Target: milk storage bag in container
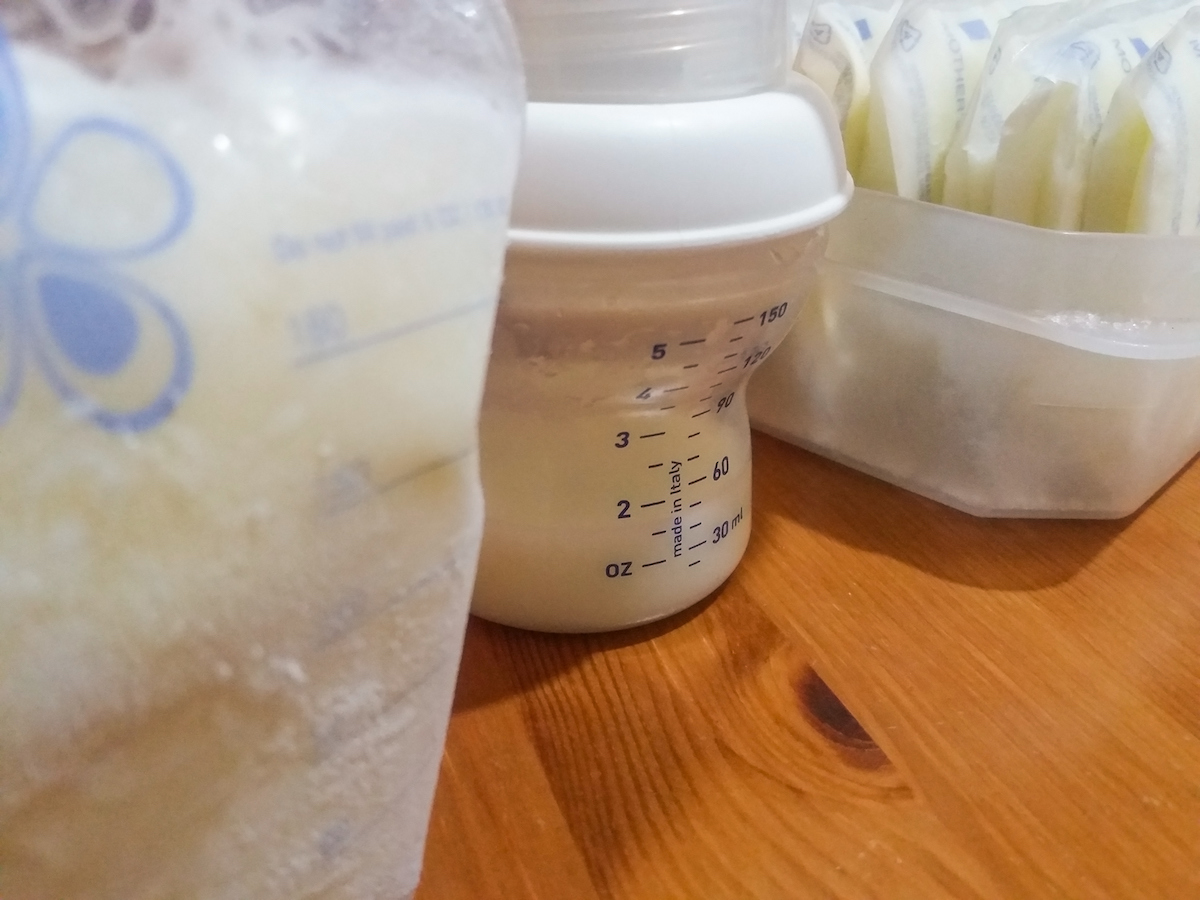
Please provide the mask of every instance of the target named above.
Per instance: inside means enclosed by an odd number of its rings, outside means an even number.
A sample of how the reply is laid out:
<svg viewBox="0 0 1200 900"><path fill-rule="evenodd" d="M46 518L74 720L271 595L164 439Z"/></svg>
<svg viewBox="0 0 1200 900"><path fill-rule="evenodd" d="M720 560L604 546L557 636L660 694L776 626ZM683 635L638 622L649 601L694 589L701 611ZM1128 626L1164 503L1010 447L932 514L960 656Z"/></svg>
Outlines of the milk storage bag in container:
<svg viewBox="0 0 1200 900"><path fill-rule="evenodd" d="M824 0L815 4L800 43L795 69L813 80L833 101L838 114L845 147L848 171L858 179L866 133L870 85L870 66L900 7L900 0L863 0L846 4L837 0Z"/></svg>
<svg viewBox="0 0 1200 900"><path fill-rule="evenodd" d="M706 597L730 574L742 556L750 530L750 438L743 393L746 378L776 347L797 315L810 253L819 253L819 227L845 207L850 189L833 109L806 78L789 87L786 0L595 0L518 0L512 6L527 66L531 103L513 214L512 239L481 423L481 454L488 515L473 610L497 622L545 630L584 631L624 627L669 615Z"/></svg>
<svg viewBox="0 0 1200 900"><path fill-rule="evenodd" d="M1141 59L1176 24L1193 0L1139 0L1120 3L1079 0L1072 3L1022 10L1000 25L991 59L969 111L946 159L946 204L1041 227L1075 231L1082 229L1084 200L1094 147L1115 92Z"/></svg>
<svg viewBox="0 0 1200 900"><path fill-rule="evenodd" d="M1091 230L1170 235L1200 235L1200 6L1193 7L1157 47L1153 47L1116 93L1093 154L1085 211L1085 227Z"/></svg>
<svg viewBox="0 0 1200 900"><path fill-rule="evenodd" d="M7 900L361 900L408 897L416 882L482 526L475 427L501 269L522 102L515 46L499 3L200 0L6 0L0 7L0 591L0 895Z"/></svg>
<svg viewBox="0 0 1200 900"><path fill-rule="evenodd" d="M832 223L813 294L788 338L753 379L748 400L754 426L958 509L980 516L1117 518L1133 514L1200 450L1200 236L1186 236L1200 202L1193 182L1199 50L1193 0L1077 0L1052 5L992 0L906 0L872 64L863 184L846 213ZM1101 223L1110 231L1151 231L1138 235L1080 233Z"/></svg>
<svg viewBox="0 0 1200 900"><path fill-rule="evenodd" d="M900 9L890 32L876 53L871 70L867 131L858 182L861 186L913 199L942 202L945 157L987 61L998 23L1022 7L1044 5L1048 0L908 0Z"/></svg>

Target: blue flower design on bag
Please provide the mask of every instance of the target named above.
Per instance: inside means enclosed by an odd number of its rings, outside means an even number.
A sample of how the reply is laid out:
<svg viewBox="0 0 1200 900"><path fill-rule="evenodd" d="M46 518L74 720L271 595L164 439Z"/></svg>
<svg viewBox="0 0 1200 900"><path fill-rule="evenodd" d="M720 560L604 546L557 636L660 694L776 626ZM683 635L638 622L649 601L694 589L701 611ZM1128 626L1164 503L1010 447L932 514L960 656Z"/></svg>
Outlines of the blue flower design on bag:
<svg viewBox="0 0 1200 900"><path fill-rule="evenodd" d="M11 417L29 373L38 371L71 412L106 430L125 433L146 431L168 418L192 384L194 364L192 346L183 322L164 300L143 285L117 271L112 264L145 258L166 249L178 239L192 219L193 193L184 171L162 146L147 134L125 123L102 117L75 120L53 139L40 158L33 159L29 109L7 36L0 28L0 234L11 233L0 252L0 427ZM118 142L126 155L136 154L139 170L156 171L167 187L169 206L165 224L155 233L125 245L89 247L72 240L59 240L39 227L36 215L44 190L67 155L86 153L90 141ZM68 186L69 201L78 199Z"/></svg>

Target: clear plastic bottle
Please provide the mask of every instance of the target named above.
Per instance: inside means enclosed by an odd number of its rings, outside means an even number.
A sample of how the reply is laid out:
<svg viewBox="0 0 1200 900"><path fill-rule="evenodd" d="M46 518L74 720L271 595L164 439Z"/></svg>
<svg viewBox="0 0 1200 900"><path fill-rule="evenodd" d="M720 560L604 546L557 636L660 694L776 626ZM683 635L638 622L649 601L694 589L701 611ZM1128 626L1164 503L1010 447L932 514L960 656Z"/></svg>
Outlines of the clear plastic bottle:
<svg viewBox="0 0 1200 900"><path fill-rule="evenodd" d="M407 2L97 1L13 0L0 9L0 600L0 896L22 900L270 900L404 898L416 886L482 527L476 426L503 257L523 101L515 45L503 8L489 0Z"/></svg>
<svg viewBox="0 0 1200 900"><path fill-rule="evenodd" d="M626 627L668 615L701 600L733 572L750 533L750 442L742 391L745 381L785 335L797 312L810 253L820 252L820 227L844 208L851 193L835 116L825 97L809 81L789 78L787 3L782 0L679 2L611 0L584 5L556 0L523 0L512 4L526 60L531 96L508 262L481 424L481 448L488 517L472 611L498 622L540 630L585 631Z"/></svg>

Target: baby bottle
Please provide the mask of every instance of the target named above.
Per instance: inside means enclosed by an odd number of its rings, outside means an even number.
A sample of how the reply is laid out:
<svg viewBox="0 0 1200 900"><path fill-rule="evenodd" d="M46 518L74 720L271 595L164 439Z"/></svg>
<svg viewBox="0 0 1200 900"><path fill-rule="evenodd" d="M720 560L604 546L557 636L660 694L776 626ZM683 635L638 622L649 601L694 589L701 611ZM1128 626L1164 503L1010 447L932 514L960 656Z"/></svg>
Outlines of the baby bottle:
<svg viewBox="0 0 1200 900"><path fill-rule="evenodd" d="M663 617L700 601L733 572L750 533L750 437L742 388L791 327L823 225L845 207L851 190L834 113L812 83L789 79L787 0L517 0L510 4L522 46L531 100L513 215L510 247L481 421L481 460L486 501L486 527L472 611L495 622L551 632L618 629Z"/></svg>
<svg viewBox="0 0 1200 900"><path fill-rule="evenodd" d="M493 0L271 0L4 0L0 8L0 891L4 900L394 900L411 895L417 880L483 523L475 431L504 252L523 101L516 45L501 5Z"/></svg>

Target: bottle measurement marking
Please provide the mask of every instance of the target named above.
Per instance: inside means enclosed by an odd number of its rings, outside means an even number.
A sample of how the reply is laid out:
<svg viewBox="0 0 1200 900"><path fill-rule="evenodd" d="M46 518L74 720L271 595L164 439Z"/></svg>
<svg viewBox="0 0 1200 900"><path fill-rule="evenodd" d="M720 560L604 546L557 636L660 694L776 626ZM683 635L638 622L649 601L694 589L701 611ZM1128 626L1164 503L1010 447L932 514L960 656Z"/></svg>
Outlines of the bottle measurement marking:
<svg viewBox="0 0 1200 900"><path fill-rule="evenodd" d="M707 409L702 412L693 415L692 418L698 418L712 411L711 409Z"/></svg>
<svg viewBox="0 0 1200 900"><path fill-rule="evenodd" d="M302 368L338 357L356 353L375 346L413 335L449 322L493 308L494 300L486 299L430 317L356 337L337 333L327 342L315 344L308 352L301 355L294 362L295 368Z"/></svg>
<svg viewBox="0 0 1200 900"><path fill-rule="evenodd" d="M642 504L640 508L645 509L654 507L666 504L667 500L661 500L645 504Z"/></svg>
<svg viewBox="0 0 1200 900"><path fill-rule="evenodd" d="M744 340L744 336L740 335L730 339L729 343L735 343Z"/></svg>
<svg viewBox="0 0 1200 900"><path fill-rule="evenodd" d="M660 432L644 435L640 435L638 439L649 439L657 437L664 436L667 432Z"/></svg>
<svg viewBox="0 0 1200 900"><path fill-rule="evenodd" d="M682 391L689 389L690 385L683 385L685 386L676 387L664 390L663 393L670 393Z"/></svg>
<svg viewBox="0 0 1200 900"><path fill-rule="evenodd" d="M736 366L717 371L717 374L724 374L738 370Z"/></svg>
<svg viewBox="0 0 1200 900"><path fill-rule="evenodd" d="M689 508L694 508L700 506L702 503L702 501L697 501L689 505Z"/></svg>
<svg viewBox="0 0 1200 900"><path fill-rule="evenodd" d="M661 462L655 464L651 464L647 467L650 469L661 468L666 464Z"/></svg>
<svg viewBox="0 0 1200 900"><path fill-rule="evenodd" d="M723 382L715 384L709 387L710 390L714 390L723 386Z"/></svg>
<svg viewBox="0 0 1200 900"><path fill-rule="evenodd" d="M708 541L706 540L691 546L687 549L690 551L694 550L708 543Z"/></svg>
<svg viewBox="0 0 1200 900"><path fill-rule="evenodd" d="M689 370L694 369L699 367L699 366L698 362L697 364L693 364L687 365L682 368L685 370Z"/></svg>
<svg viewBox="0 0 1200 900"><path fill-rule="evenodd" d="M365 460L352 460L319 479L316 485L319 509L322 515L336 515L353 508L375 496L382 496L442 468L458 464L470 456L470 452L463 452L434 462L381 484L376 484L372 479L370 464Z"/></svg>
<svg viewBox="0 0 1200 900"><path fill-rule="evenodd" d="M667 563L665 559L661 560L641 565L644 568L648 568Z"/></svg>
<svg viewBox="0 0 1200 900"><path fill-rule="evenodd" d="M700 564L701 560L696 560L690 563L689 563L688 567L692 567L696 565Z"/></svg>
<svg viewBox="0 0 1200 900"><path fill-rule="evenodd" d="M667 534L667 530L661 530L652 533L652 536L659 536Z"/></svg>
<svg viewBox="0 0 1200 900"><path fill-rule="evenodd" d="M726 360L738 357L740 355L737 351L733 353L729 354L724 357Z"/></svg>
<svg viewBox="0 0 1200 900"><path fill-rule="evenodd" d="M696 437L700 435L702 433L700 432L695 432L697 433L689 434L687 439L691 439Z"/></svg>
<svg viewBox="0 0 1200 900"><path fill-rule="evenodd" d="M687 462L692 462L699 459L701 457L698 455L693 455L695 456L688 457Z"/></svg>
<svg viewBox="0 0 1200 900"><path fill-rule="evenodd" d="M667 411L677 408L674 406L666 406L668 407L664 407L660 408L660 411Z"/></svg>
<svg viewBox="0 0 1200 900"><path fill-rule="evenodd" d="M700 522L697 522L690 526L689 525L689 530L694 529L700 527L704 523Z"/></svg>
<svg viewBox="0 0 1200 900"><path fill-rule="evenodd" d="M688 485L691 486L702 482L708 478L708 476L703 476L699 478L688 482Z"/></svg>
<svg viewBox="0 0 1200 900"><path fill-rule="evenodd" d="M735 326L745 324L753 321L758 316L752 316L738 320L733 323Z"/></svg>
<svg viewBox="0 0 1200 900"><path fill-rule="evenodd" d="M706 343L706 339L697 339L682 342L678 345L682 347L688 346L692 346Z"/></svg>
<svg viewBox="0 0 1200 900"><path fill-rule="evenodd" d="M714 395L710 395L704 398L697 402L707 402L713 399Z"/></svg>

